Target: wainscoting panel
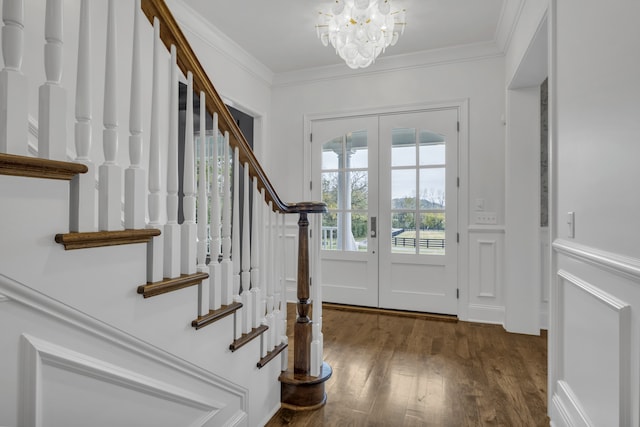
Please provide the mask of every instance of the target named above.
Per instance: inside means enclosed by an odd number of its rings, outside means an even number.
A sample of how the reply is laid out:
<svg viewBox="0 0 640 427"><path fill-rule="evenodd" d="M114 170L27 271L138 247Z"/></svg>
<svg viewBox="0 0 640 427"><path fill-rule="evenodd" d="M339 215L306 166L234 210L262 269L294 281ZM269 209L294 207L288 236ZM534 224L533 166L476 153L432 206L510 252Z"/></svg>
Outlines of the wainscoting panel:
<svg viewBox="0 0 640 427"><path fill-rule="evenodd" d="M629 383L630 377L629 354L630 326L630 306L587 282L561 269L558 273L560 290L561 328L558 332L562 334L564 360L572 362L563 365L563 380L576 396L578 402L586 408L584 417L592 420L594 426L615 425L626 425L626 410L629 406Z"/></svg>
<svg viewBox="0 0 640 427"><path fill-rule="evenodd" d="M246 427L248 423L248 390L189 362L46 296L0 273L0 294L5 297L0 307L0 348L2 352L0 367L0 426L46 427L51 426L191 426L231 426Z"/></svg>
<svg viewBox="0 0 640 427"><path fill-rule="evenodd" d="M552 314L549 337L550 413L554 426L620 426L637 425L640 418L637 402L640 396L639 383L640 342L637 312L640 308L640 278L637 274L638 260L584 246L568 240L558 240L553 243L555 261L557 268L553 285L550 291L550 310Z"/></svg>
<svg viewBox="0 0 640 427"><path fill-rule="evenodd" d="M469 230L469 289L468 320L489 323L503 324L505 311L503 299L503 270L504 228L495 226L471 226Z"/></svg>
<svg viewBox="0 0 640 427"><path fill-rule="evenodd" d="M73 426L90 419L92 426L130 425L133 420L144 419L144 424L156 426L173 426L180 425L198 427L206 425L224 405L210 398L140 374L35 337L23 333L22 338L23 368L22 385L22 424L29 425Z"/></svg>
<svg viewBox="0 0 640 427"><path fill-rule="evenodd" d="M482 239L477 240L478 248L478 278L479 282L478 287L479 289L478 296L483 297L495 298L498 275L497 264L498 264L497 255L497 242L495 239L489 240Z"/></svg>

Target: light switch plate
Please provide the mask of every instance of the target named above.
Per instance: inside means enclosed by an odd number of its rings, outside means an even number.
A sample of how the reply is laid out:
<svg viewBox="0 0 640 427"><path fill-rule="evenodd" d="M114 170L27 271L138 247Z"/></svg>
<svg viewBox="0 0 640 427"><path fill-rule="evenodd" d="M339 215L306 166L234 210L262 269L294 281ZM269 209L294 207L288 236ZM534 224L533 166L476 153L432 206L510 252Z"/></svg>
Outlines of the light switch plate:
<svg viewBox="0 0 640 427"><path fill-rule="evenodd" d="M496 212L480 211L482 212L475 212L475 223L478 224L494 225L497 224L497 216Z"/></svg>
<svg viewBox="0 0 640 427"><path fill-rule="evenodd" d="M568 233L568 237L570 238L574 238L575 236L575 212L568 212L567 217Z"/></svg>

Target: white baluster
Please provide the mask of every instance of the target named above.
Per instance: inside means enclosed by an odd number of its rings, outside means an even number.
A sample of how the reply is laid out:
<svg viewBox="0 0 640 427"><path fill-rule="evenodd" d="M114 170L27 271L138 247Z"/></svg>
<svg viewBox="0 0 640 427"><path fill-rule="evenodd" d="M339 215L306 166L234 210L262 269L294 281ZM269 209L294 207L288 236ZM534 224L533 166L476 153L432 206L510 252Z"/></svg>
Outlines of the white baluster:
<svg viewBox="0 0 640 427"><path fill-rule="evenodd" d="M280 269L281 306L281 325L280 330L282 343L288 344L287 325L288 311L287 300L286 277L286 250L285 243L286 235L285 214L280 214L280 234L279 249L280 261L279 265ZM281 361L281 370L284 371L288 369L288 351L283 351Z"/></svg>
<svg viewBox="0 0 640 427"><path fill-rule="evenodd" d="M80 11L77 73L76 84L75 113L76 118L75 129L75 146L77 155L76 162L84 164L88 169L87 173L77 175L72 179L70 187L70 232L90 232L96 230L95 196L95 164L89 157L92 141L91 74L91 19L90 0L82 0Z"/></svg>
<svg viewBox="0 0 640 427"><path fill-rule="evenodd" d="M108 5L106 54L103 120L104 124L103 137L103 148L105 161L99 168L99 230L104 231L122 230L121 217L122 171L116 162L118 147L117 96L117 73L116 29L115 0L109 0Z"/></svg>
<svg viewBox="0 0 640 427"><path fill-rule="evenodd" d="M229 145L229 134L225 131L224 138L224 170L223 185L222 244L222 250L223 258L221 262L221 273L222 277L221 288L221 294L222 304L229 305L234 301L233 284L233 264L231 260L231 201L230 168ZM241 328L237 328L239 331Z"/></svg>
<svg viewBox="0 0 640 427"><path fill-rule="evenodd" d="M148 181L149 190L148 201L149 221L148 228L161 228L161 213L162 203L160 138L161 134L159 113L161 98L160 78L161 56L163 46L160 37L160 24L156 17L154 23L154 41L151 115ZM164 237L162 234L152 238L148 244L147 255L148 253L147 282L157 282L163 280L163 268L164 252L163 247Z"/></svg>
<svg viewBox="0 0 640 427"><path fill-rule="evenodd" d="M45 27L45 35L46 43L44 49L44 59L46 82L39 89L38 141L38 155L42 158L66 161L66 91L60 84L62 72L63 38L63 5L62 0L47 0L46 4Z"/></svg>
<svg viewBox="0 0 640 427"><path fill-rule="evenodd" d="M199 138L200 141L199 152L200 161L199 166L198 192L199 200L205 200L206 196L206 165L203 161L206 144L206 95L202 90L200 93L200 103ZM197 227L198 242L197 243L197 267L198 271L204 271L206 264L207 233L206 228L208 222L200 220L207 217L207 207L206 203L199 203L197 213L198 218Z"/></svg>
<svg viewBox="0 0 640 427"><path fill-rule="evenodd" d="M169 131L167 166L167 223L164 228L163 232L165 236L164 247L165 252L164 267L164 277L173 278L180 276L180 227L178 223L178 192L179 188L178 171L178 136L179 86L176 47L172 44L171 49L170 76Z"/></svg>
<svg viewBox="0 0 640 427"><path fill-rule="evenodd" d="M196 236L200 229L196 222L196 199L195 162L193 112L193 73L187 72L187 91L184 144L183 185L183 211L184 221L181 227L181 274L192 274L196 272L196 263L199 271L206 271L206 222L207 203L200 203L204 205L203 214L198 212L199 219L205 219L204 224L205 228L202 236ZM204 151L206 139L206 131L200 134L200 175L198 193L200 200L205 201L207 196L206 187L206 164L206 157ZM196 253L200 248L197 241L197 237L205 239L205 249L204 254Z"/></svg>
<svg viewBox="0 0 640 427"><path fill-rule="evenodd" d="M323 362L323 345L322 322L322 302L321 281L317 245L310 243L311 275L313 278L311 290L311 297L313 302L312 327L311 358L311 367L310 374L313 376L319 376ZM320 236L322 217L321 215L314 215L312 218L312 236Z"/></svg>
<svg viewBox="0 0 640 427"><path fill-rule="evenodd" d="M265 266L267 269L267 275L268 279L267 286L267 307L266 312L267 324L269 325L268 336L268 350L270 351L275 345L276 341L274 315L274 261L274 251L275 247L274 242L273 204L270 200L268 204L267 215L268 219L267 224L267 230L266 243L268 247Z"/></svg>
<svg viewBox="0 0 640 427"><path fill-rule="evenodd" d="M145 173L141 166L143 145L142 130L142 98L140 40L140 16L141 12L140 5L140 0L135 0L134 5L134 25L131 82L131 89L129 123L130 134L129 139L129 155L130 165L125 171L125 229L140 229L144 227L145 219Z"/></svg>
<svg viewBox="0 0 640 427"><path fill-rule="evenodd" d="M220 226L220 207L219 184L219 175L218 160L219 156L218 131L218 115L214 112L213 119L212 165L211 184L211 205L210 209L211 221L211 235L210 252L211 258L209 266L209 271L211 287L210 292L210 305L211 309L216 310L221 308L221 266L219 260L221 253ZM201 111L201 121L204 114ZM201 96L205 96L203 92Z"/></svg>
<svg viewBox="0 0 640 427"><path fill-rule="evenodd" d="M232 245L231 256L233 264L233 291L234 297L240 294L241 280L240 281L241 264L240 241L240 219L239 210L240 202L239 175L240 166L239 161L239 151L236 146L233 153L233 192L232 231Z"/></svg>
<svg viewBox="0 0 640 427"><path fill-rule="evenodd" d="M27 141L28 129L28 99L27 78L21 73L21 68L23 56L24 34L24 11L23 0L4 0L2 7L3 18L2 37L2 52L4 63L4 68L0 73L0 152L21 155L27 155L28 149Z"/></svg>
<svg viewBox="0 0 640 427"><path fill-rule="evenodd" d="M206 125L206 98L204 92L200 92L200 129L198 196L199 200L196 226L195 173L194 167L195 159L193 141L193 80L192 73L188 71L187 80L187 110L185 138L185 162L184 169L185 173L184 180L185 198L183 203L185 215L185 221L182 226L182 248L183 274L192 274L196 259L194 249L197 247L197 272L209 272L206 264L208 235L207 230L208 220L207 209L208 205L207 192L207 161L206 148L207 144ZM210 279L204 279L198 287L198 312L200 316L208 314L210 307ZM195 236L196 228L198 236L197 245ZM187 199L187 190L192 197Z"/></svg>
<svg viewBox="0 0 640 427"><path fill-rule="evenodd" d="M236 146L234 150L233 165L233 200L232 233L232 249L233 281L233 288L234 300L237 302L245 302L240 293L241 281L241 277L240 273L241 269L240 234L239 199L240 194L239 173L240 166L239 161L239 150ZM244 305L239 311L239 315L242 323L240 327L236 329L236 339L240 337L243 332L244 334L245 326L244 322L246 311L250 308Z"/></svg>
<svg viewBox="0 0 640 427"><path fill-rule="evenodd" d="M274 288L274 298L273 321L272 342L274 347L281 343L281 315L281 291L279 279L278 251L279 247L279 238L278 231L279 224L278 222L279 216L278 212L271 212L272 217L271 252L272 252L270 265L272 272L272 277Z"/></svg>
<svg viewBox="0 0 640 427"><path fill-rule="evenodd" d="M257 183L257 177L253 177L253 188L252 237L251 239L253 243L251 247L251 280L252 286L251 291L253 295L254 307L252 314L252 324L255 329L260 325L261 316L259 312L260 308L261 295L260 268L260 247L261 237L260 232L262 223L260 219L261 218L262 206L261 194L259 191Z"/></svg>
<svg viewBox="0 0 640 427"><path fill-rule="evenodd" d="M252 321L252 302L253 300L250 288L251 286L250 281L251 277L250 266L250 207L249 196L250 190L249 163L244 163L243 213L242 236L242 273L241 280L243 292L242 291L243 314L242 323L243 321L243 332L247 333L251 332L253 326Z"/></svg>

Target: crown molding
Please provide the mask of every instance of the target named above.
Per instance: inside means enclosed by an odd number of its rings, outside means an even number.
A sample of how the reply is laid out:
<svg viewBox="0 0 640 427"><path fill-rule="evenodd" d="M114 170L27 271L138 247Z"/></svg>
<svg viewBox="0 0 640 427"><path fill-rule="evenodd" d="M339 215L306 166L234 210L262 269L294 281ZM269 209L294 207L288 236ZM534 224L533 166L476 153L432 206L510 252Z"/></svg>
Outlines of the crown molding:
<svg viewBox="0 0 640 427"><path fill-rule="evenodd" d="M267 67L230 38L196 12L183 0L167 0L168 5L175 18L182 28L188 29L210 47L221 54L231 62L237 65L249 74L262 81L267 85L271 86L274 79L274 73Z"/></svg>
<svg viewBox="0 0 640 427"><path fill-rule="evenodd" d="M505 53L497 47L495 42L491 41L423 51L407 54L387 56L377 59L375 63L366 69L352 70L342 64L299 70L275 74L273 86L278 87L289 86L314 82L372 75L410 69L421 68L463 62L473 61L501 56Z"/></svg>
<svg viewBox="0 0 640 427"><path fill-rule="evenodd" d="M503 2L503 5L494 37L495 42L501 52L507 52L517 25L527 0L508 0Z"/></svg>

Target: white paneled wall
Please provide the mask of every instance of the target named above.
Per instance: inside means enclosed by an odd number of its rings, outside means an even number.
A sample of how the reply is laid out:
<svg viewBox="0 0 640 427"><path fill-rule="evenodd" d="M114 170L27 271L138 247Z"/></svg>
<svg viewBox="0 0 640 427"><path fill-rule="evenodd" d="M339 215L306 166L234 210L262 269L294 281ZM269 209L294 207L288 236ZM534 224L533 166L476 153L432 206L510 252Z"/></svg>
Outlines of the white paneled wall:
<svg viewBox="0 0 640 427"><path fill-rule="evenodd" d="M636 425L633 421L638 419L637 396L638 392L638 357L640 345L637 314L632 313L640 306L640 260L635 260L560 239L553 244L558 256L558 263L551 295L552 303L550 345L550 376L551 416L558 425L591 426Z"/></svg>
<svg viewBox="0 0 640 427"><path fill-rule="evenodd" d="M7 393L0 401L0 424L27 426L52 425L79 426L90 420L94 426L145 425L165 426L246 425L248 417L246 412L247 390L100 321L50 298L0 274L0 322L3 326L0 342L3 352L3 362L0 367L4 390L19 390L21 393Z"/></svg>
<svg viewBox="0 0 640 427"><path fill-rule="evenodd" d="M469 230L469 282L468 305L468 320L473 321L502 324L504 321L503 274L504 234L504 227L494 226L471 226Z"/></svg>

